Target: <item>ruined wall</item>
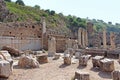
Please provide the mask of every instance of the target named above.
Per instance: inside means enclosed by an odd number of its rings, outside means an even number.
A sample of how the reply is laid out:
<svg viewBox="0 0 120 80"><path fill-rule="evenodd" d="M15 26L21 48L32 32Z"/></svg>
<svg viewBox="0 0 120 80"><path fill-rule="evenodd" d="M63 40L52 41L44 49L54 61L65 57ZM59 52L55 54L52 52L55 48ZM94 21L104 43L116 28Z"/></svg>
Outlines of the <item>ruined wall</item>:
<svg viewBox="0 0 120 80"><path fill-rule="evenodd" d="M36 23L33 23L29 22L31 23L25 22L14 22L10 23L1 23L0 26L0 33L1 31L0 36L4 36L17 37L21 37L21 39L24 38L28 37L39 38L41 37L41 31L42 33L41 29L41 25Z"/></svg>
<svg viewBox="0 0 120 80"><path fill-rule="evenodd" d="M2 39L2 38L0 39L1 41L6 40L8 41L6 42L0 43L1 44L0 48L1 47L5 45L7 45L15 47L22 50L29 49L36 50L34 49L39 50L41 49L42 42L42 37L43 38L43 44L43 48L47 50L48 48L48 39L51 35L52 36L56 38L56 51L59 52L63 52L65 50L66 40L66 36L67 38L66 34L60 31L51 30L47 30L45 34L44 33L43 37L42 36L42 24L39 24L35 22L14 22L10 23L0 23L0 36L6 37L6 39ZM13 43L16 42L18 43ZM24 43L24 47L23 45ZM5 44L6 43L8 44Z"/></svg>
<svg viewBox="0 0 120 80"><path fill-rule="evenodd" d="M41 48L41 35L42 29L41 24L39 24L35 22L14 22L10 23L0 23L0 33L1 31L0 36L0 48L1 50L2 46L11 46L17 48L21 50L31 49L32 50L40 50Z"/></svg>
<svg viewBox="0 0 120 80"><path fill-rule="evenodd" d="M41 41L40 43L41 39L39 38L29 38L23 39L12 37L6 37L0 36L0 48L1 50L3 46L11 46L17 49L22 50L29 50L27 49L32 50L40 50L41 48Z"/></svg>

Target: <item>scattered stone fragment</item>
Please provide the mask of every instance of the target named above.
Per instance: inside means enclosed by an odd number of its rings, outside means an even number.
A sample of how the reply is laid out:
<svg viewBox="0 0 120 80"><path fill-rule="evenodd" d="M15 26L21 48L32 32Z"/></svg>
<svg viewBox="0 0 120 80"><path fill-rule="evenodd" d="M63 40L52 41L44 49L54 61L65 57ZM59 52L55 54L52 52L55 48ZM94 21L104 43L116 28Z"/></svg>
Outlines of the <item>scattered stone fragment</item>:
<svg viewBox="0 0 120 80"><path fill-rule="evenodd" d="M64 54L64 64L66 65L70 65L71 63L71 59L70 54L66 54L65 56Z"/></svg>
<svg viewBox="0 0 120 80"><path fill-rule="evenodd" d="M100 60L100 68L102 71L106 71L110 72L114 70L115 69L114 66L114 61L110 59L105 58L105 59Z"/></svg>
<svg viewBox="0 0 120 80"><path fill-rule="evenodd" d="M90 77L88 72L76 71L75 74L75 80L90 80Z"/></svg>
<svg viewBox="0 0 120 80"><path fill-rule="evenodd" d="M42 55L38 55L36 56L37 60L40 64L44 63L48 63L48 55L46 54L40 54Z"/></svg>
<svg viewBox="0 0 120 80"><path fill-rule="evenodd" d="M11 54L9 55L15 56L19 56L24 52L20 51L19 50L9 46L4 46L3 45L2 50L6 50Z"/></svg>
<svg viewBox="0 0 120 80"><path fill-rule="evenodd" d="M19 66L23 68L39 68L39 62L34 58L30 56L23 56L19 59L18 66Z"/></svg>
<svg viewBox="0 0 120 80"><path fill-rule="evenodd" d="M93 67L100 67L100 60L104 58L103 56L96 56L92 58Z"/></svg>
<svg viewBox="0 0 120 80"><path fill-rule="evenodd" d="M5 60L0 60L0 77L7 78L9 77L12 72L11 67L9 62Z"/></svg>
<svg viewBox="0 0 120 80"><path fill-rule="evenodd" d="M112 79L115 80L120 80L120 70L116 70L112 72Z"/></svg>
<svg viewBox="0 0 120 80"><path fill-rule="evenodd" d="M84 55L80 57L79 61L79 65L86 66L87 66L87 63L89 59L89 56Z"/></svg>
<svg viewBox="0 0 120 80"><path fill-rule="evenodd" d="M60 54L55 54L54 58L52 59L55 60L56 60L60 58Z"/></svg>

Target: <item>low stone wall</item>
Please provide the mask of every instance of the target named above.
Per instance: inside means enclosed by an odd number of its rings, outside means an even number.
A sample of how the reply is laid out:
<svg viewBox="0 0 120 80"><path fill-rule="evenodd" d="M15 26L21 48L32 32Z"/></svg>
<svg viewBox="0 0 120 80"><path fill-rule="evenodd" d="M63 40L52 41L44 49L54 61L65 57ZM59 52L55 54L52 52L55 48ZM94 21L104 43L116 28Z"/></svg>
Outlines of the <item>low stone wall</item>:
<svg viewBox="0 0 120 80"><path fill-rule="evenodd" d="M85 54L90 54L91 56L95 56L99 55L100 56L104 56L105 52L105 50L101 49L85 49Z"/></svg>
<svg viewBox="0 0 120 80"><path fill-rule="evenodd" d="M105 55L109 58L113 58L118 59L119 58L120 50L107 50L107 54L106 52L107 55Z"/></svg>

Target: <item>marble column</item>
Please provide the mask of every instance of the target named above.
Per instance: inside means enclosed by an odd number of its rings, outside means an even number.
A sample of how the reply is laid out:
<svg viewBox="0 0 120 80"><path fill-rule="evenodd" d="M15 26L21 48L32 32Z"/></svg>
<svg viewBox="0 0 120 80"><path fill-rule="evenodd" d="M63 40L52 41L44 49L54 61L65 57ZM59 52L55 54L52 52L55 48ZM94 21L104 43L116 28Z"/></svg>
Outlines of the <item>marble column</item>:
<svg viewBox="0 0 120 80"><path fill-rule="evenodd" d="M85 32L85 46L88 46L88 34L86 29Z"/></svg>
<svg viewBox="0 0 120 80"><path fill-rule="evenodd" d="M110 39L111 49L115 49L115 34L112 32L110 32Z"/></svg>
<svg viewBox="0 0 120 80"><path fill-rule="evenodd" d="M78 33L78 43L81 47L82 44L82 41L81 36L82 30L83 29L79 28Z"/></svg>
<svg viewBox="0 0 120 80"><path fill-rule="evenodd" d="M106 49L107 48L106 39L106 31L107 30L103 29L103 48Z"/></svg>
<svg viewBox="0 0 120 80"><path fill-rule="evenodd" d="M85 31L86 30L82 29L82 46L85 47Z"/></svg>

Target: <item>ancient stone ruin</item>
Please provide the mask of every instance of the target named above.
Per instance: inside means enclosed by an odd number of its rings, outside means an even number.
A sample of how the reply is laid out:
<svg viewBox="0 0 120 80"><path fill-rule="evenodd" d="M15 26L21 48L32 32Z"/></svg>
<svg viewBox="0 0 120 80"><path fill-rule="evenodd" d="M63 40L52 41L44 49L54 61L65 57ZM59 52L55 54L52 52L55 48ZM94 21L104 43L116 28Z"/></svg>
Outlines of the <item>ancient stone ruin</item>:
<svg viewBox="0 0 120 80"><path fill-rule="evenodd" d="M31 56L24 56L20 58L18 64L19 67L24 68L39 68L39 63L36 59Z"/></svg>
<svg viewBox="0 0 120 80"><path fill-rule="evenodd" d="M48 41L48 56L54 56L56 52L56 41L54 37L51 37Z"/></svg>
<svg viewBox="0 0 120 80"><path fill-rule="evenodd" d="M75 80L90 80L90 76L88 72L86 72L76 71L75 74Z"/></svg>
<svg viewBox="0 0 120 80"><path fill-rule="evenodd" d="M116 70L112 72L112 79L115 80L120 80L120 70Z"/></svg>
<svg viewBox="0 0 120 80"><path fill-rule="evenodd" d="M115 69L114 66L114 61L109 59L104 59L100 60L100 67L102 71L107 71L111 72Z"/></svg>
<svg viewBox="0 0 120 80"><path fill-rule="evenodd" d="M94 24L90 22L87 22L87 24L86 28L84 28L80 27L76 33L76 34L71 35L70 31L66 33L65 32L58 29L50 29L48 25L46 24L45 19L46 18L41 18L42 22L35 22L31 21L27 22L12 22L4 23L6 20L12 17L16 19L17 19L17 16L9 12L5 6L6 5L3 0L0 0L0 21L3 21L3 23L0 23L0 50L1 48L0 55L0 80L1 80L1 77L8 78L11 76L15 75L16 67L21 70L21 72L27 69L28 73L25 74L21 76L32 73L32 70L34 74L34 69L31 68L38 68L36 69L35 70L35 72L40 74L39 78L48 72L49 73L43 77L50 76L48 77L51 78L52 73L52 77L55 76L54 78L62 78L61 80L64 80L63 77L74 75L74 70L81 70L75 72L75 76L74 79L77 80L92 80L90 76L94 77L93 73L98 76L99 80L104 78L104 75L100 75L104 72L106 72L107 77L112 76L112 80L120 80L120 72L118 69L116 72L116 64L119 64L120 60L120 38L120 34L112 32L107 32L107 29L103 29L103 31L99 32L95 32L93 28ZM107 74L107 72L111 72L111 75ZM47 72L42 72L42 71L46 70L47 68ZM94 70L98 69L98 73ZM30 73L28 69L29 68L31 69ZM118 62L115 62L117 58ZM92 68L91 66L91 62L93 66ZM18 75L22 73L17 72L20 73L16 75L20 76ZM63 72L66 70L68 72ZM67 80L71 80L66 78L65 78ZM35 78L37 75L35 74ZM43 79L45 78L42 78L39 80ZM40 69L40 72L36 72L39 71ZM118 65L117 68L119 67ZM100 77L102 76L103 78ZM106 75L105 78L106 80Z"/></svg>

